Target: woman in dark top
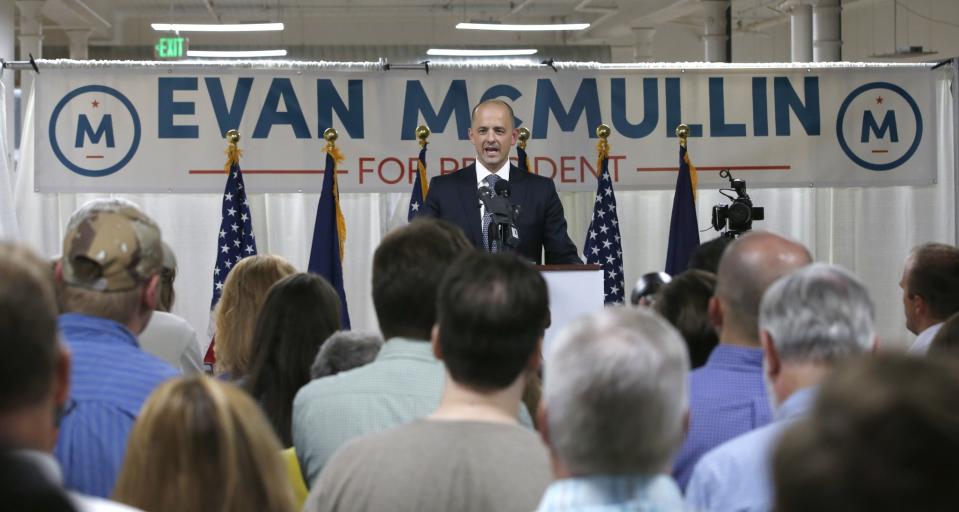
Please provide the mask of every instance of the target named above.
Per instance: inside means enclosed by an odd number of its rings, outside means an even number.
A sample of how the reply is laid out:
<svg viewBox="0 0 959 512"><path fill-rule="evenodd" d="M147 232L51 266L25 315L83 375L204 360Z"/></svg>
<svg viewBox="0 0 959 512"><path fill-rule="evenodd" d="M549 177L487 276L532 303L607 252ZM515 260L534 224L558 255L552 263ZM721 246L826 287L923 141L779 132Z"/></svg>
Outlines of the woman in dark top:
<svg viewBox="0 0 959 512"><path fill-rule="evenodd" d="M292 405L297 390L310 381L310 366L323 342L340 327L340 303L337 293L325 279L317 275L300 273L289 276L277 282L270 290L257 320L253 338L253 360L248 378L242 384L259 402L284 446L292 446L291 425Z"/></svg>

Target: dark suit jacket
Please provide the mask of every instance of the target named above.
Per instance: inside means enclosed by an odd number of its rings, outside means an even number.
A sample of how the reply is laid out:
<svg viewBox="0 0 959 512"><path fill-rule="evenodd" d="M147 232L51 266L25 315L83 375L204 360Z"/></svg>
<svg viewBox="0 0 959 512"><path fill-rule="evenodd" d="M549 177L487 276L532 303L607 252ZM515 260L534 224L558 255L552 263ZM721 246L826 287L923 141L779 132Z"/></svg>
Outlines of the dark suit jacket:
<svg viewBox="0 0 959 512"><path fill-rule="evenodd" d="M537 263L542 263L542 250L545 249L546 264L560 264L581 263L576 247L568 236L564 212L553 182L547 178L525 172L511 165L509 179L511 190L510 202L521 207L517 220L520 242L518 252L528 259ZM431 179L428 194L420 215L443 219L461 227L476 248L484 248L477 185L476 168L473 164L447 175L437 176Z"/></svg>

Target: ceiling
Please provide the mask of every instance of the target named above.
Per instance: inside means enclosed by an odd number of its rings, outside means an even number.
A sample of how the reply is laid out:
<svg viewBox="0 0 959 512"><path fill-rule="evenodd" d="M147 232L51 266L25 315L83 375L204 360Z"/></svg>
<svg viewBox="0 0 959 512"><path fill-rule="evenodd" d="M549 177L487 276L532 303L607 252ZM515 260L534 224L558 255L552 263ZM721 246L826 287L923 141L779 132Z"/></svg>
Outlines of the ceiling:
<svg viewBox="0 0 959 512"><path fill-rule="evenodd" d="M67 56L67 29L90 29L91 58L143 58L150 55L159 34L149 27L152 22L222 23L280 21L287 25L283 32L231 34L188 33L190 48L243 49L291 48L292 58L314 58L331 54L331 49L369 49L368 53L336 53L339 58L421 54L429 47L526 47L549 48L556 56L574 60L603 60L611 48L628 49L640 41L640 28L656 28L657 54L665 58L693 60L700 58L707 0L41 0L45 57ZM938 41L928 36L925 45L959 49L957 34L959 12L957 0L842 0L844 51L861 58L895 49L936 30ZM770 58L788 56L789 7L797 3L816 3L824 0L731 0L731 16L733 37L755 35L765 37L746 43L776 47ZM582 32L507 33L455 30L455 23L463 21L489 21L505 23L589 22L592 27ZM914 28L913 36L894 38L884 49L877 38L893 27ZM754 50L749 57L764 61L764 53ZM678 44L685 45L682 51L667 51ZM900 12L899 25L889 14ZM846 33L847 25L856 31ZM779 34L770 40L768 33Z"/></svg>

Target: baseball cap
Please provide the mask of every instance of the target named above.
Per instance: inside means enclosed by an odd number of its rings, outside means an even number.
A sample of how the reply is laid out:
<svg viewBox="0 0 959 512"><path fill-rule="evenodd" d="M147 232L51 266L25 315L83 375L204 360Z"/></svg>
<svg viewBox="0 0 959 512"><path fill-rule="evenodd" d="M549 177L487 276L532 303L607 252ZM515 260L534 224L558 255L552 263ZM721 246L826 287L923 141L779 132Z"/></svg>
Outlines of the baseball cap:
<svg viewBox="0 0 959 512"><path fill-rule="evenodd" d="M112 292L132 290L151 276L159 272L163 263L163 253L159 228L151 219L137 209L129 207L121 207L106 211L95 211L75 225L64 237L62 264L64 281L71 285L104 292Z"/></svg>

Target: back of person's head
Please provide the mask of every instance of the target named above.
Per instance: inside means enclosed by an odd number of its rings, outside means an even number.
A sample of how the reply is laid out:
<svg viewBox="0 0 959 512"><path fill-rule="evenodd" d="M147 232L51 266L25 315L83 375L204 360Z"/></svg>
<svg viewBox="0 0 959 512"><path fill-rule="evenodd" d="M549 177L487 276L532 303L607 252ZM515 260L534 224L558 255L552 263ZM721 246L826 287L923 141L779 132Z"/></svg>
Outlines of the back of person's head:
<svg viewBox="0 0 959 512"><path fill-rule="evenodd" d="M407 225L393 230L384 237L374 254L372 269L372 297L380 328L384 338L403 337L418 340L429 340L432 327L436 321L436 299L440 282L447 268L461 255L475 249L459 228L443 220L418 218Z"/></svg>
<svg viewBox="0 0 959 512"><path fill-rule="evenodd" d="M271 255L255 255L243 259L233 267L226 279L215 313L215 348L217 373L229 373L233 379L240 378L248 373L253 354L253 335L257 318L268 293L273 284L285 277L293 274L297 271L288 261L279 256Z"/></svg>
<svg viewBox="0 0 959 512"><path fill-rule="evenodd" d="M766 231L753 231L736 240L726 248L720 261L717 277L716 297L724 306L722 312L722 333L739 337L741 342L748 342L758 345L758 321L760 301L767 288L778 279L794 270L811 262L811 257L807 249L799 243Z"/></svg>
<svg viewBox="0 0 959 512"><path fill-rule="evenodd" d="M651 475L665 471L682 439L684 419L688 406L687 381L689 366L687 351L679 333L656 313L642 309L608 308L578 320L563 330L546 348L543 397L546 417L546 436L553 450L573 475L616 474Z"/></svg>
<svg viewBox="0 0 959 512"><path fill-rule="evenodd" d="M865 287L858 278L841 267L822 263L816 263L799 269L775 282L764 295L760 308L759 329L769 334L780 360L784 362L819 363L834 363L845 358L872 350L875 344L874 305Z"/></svg>
<svg viewBox="0 0 959 512"><path fill-rule="evenodd" d="M671 281L671 276L664 272L650 272L643 275L638 279L631 292L630 297L630 303L635 306L639 305L644 306L650 306L654 303L658 293L665 285Z"/></svg>
<svg viewBox="0 0 959 512"><path fill-rule="evenodd" d="M12 432L6 432L10 422L7 416L28 409L54 407L49 401L55 386L58 359L60 352L57 335L57 315L52 276L49 265L29 249L3 241L0 245L0 350L3 354L0 358L0 442L10 447L20 447L21 443Z"/></svg>
<svg viewBox="0 0 959 512"><path fill-rule="evenodd" d="M928 354L934 357L944 355L955 357L959 357L959 313L955 313L945 321L931 342Z"/></svg>
<svg viewBox="0 0 959 512"><path fill-rule="evenodd" d="M714 274L700 270L689 270L677 276L661 288L653 302L653 309L676 327L685 340L690 356L691 368L697 368L705 364L710 354L718 343L718 334L709 319L708 310L709 300L715 293L716 278Z"/></svg>
<svg viewBox="0 0 959 512"><path fill-rule="evenodd" d="M811 511L876 512L910 510L935 512L955 510L959 499L959 380L959 363L951 358L935 359L893 354L880 354L874 357L857 358L840 366L821 386L816 404L810 415L785 433L774 456L773 469L776 491L776 511Z"/></svg>
<svg viewBox="0 0 959 512"><path fill-rule="evenodd" d="M177 263L175 255L172 249L167 243L162 242L163 254L163 262L160 274L160 279L158 285L156 310L163 312L171 312L175 300L175 296L174 283L177 272Z"/></svg>
<svg viewBox="0 0 959 512"><path fill-rule="evenodd" d="M66 311L109 319L125 325L135 321L145 323L156 304L156 288L163 261L163 254L160 230L156 223L130 202L119 198L100 200L86 204L71 217L63 242L61 262L63 289L62 303Z"/></svg>
<svg viewBox="0 0 959 512"><path fill-rule="evenodd" d="M733 238L724 236L719 236L708 241L701 243L692 253L689 260L688 269L696 269L706 271L715 274L718 270L720 260L726 248L733 240Z"/></svg>
<svg viewBox="0 0 959 512"><path fill-rule="evenodd" d="M252 395L259 401L284 446L292 446L291 425L292 403L297 390L310 380L310 363L324 341L339 328L341 307L338 294L324 278L315 274L299 273L281 279L270 289L256 324L252 345L254 353L249 375L248 385Z"/></svg>
<svg viewBox="0 0 959 512"><path fill-rule="evenodd" d="M231 384L203 376L170 379L156 389L145 404L129 436L125 459L114 493L114 500L145 510L191 512L218 510L243 511L293 511L294 502L286 468L280 454L281 447L260 408L246 393Z"/></svg>
<svg viewBox="0 0 959 512"><path fill-rule="evenodd" d="M909 259L909 270L906 282L908 294L922 297L927 305L931 317L940 321L944 320L953 314L959 311L959 248L950 245L938 243L929 243L917 247L912 252Z"/></svg>
<svg viewBox="0 0 959 512"><path fill-rule="evenodd" d="M337 331L331 335L321 346L310 369L310 377L315 380L362 366L374 360L383 345L383 340L379 333L359 331Z"/></svg>
<svg viewBox="0 0 959 512"><path fill-rule="evenodd" d="M41 459L37 453L13 450L5 447L0 449L0 502L5 510L21 512L74 512L78 509L69 496L62 488L58 480L55 462ZM55 467L44 467L49 464Z"/></svg>
<svg viewBox="0 0 959 512"><path fill-rule="evenodd" d="M548 295L545 281L537 270L514 254L490 254L474 252L461 258L448 269L441 285L437 301L438 325L437 336L442 360L452 379L458 384L481 391L492 391L508 387L530 367L531 359L535 357L535 367L539 361L539 346L548 321Z"/></svg>

